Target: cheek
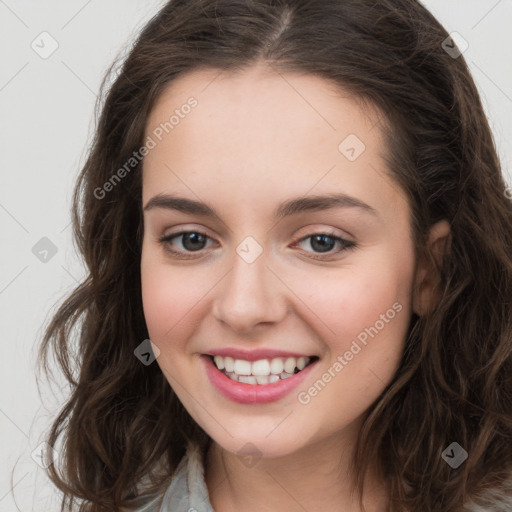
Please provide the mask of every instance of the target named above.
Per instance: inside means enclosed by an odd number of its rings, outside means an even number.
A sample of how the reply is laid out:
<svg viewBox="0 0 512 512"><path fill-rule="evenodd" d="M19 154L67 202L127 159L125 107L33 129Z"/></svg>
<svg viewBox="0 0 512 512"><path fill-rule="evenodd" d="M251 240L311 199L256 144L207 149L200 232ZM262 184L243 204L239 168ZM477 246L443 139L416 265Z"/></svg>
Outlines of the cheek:
<svg viewBox="0 0 512 512"><path fill-rule="evenodd" d="M144 250L141 265L141 275L142 297L144 314L150 338L162 350L168 348L168 340L173 339L178 340L185 339L193 317L200 308L200 300L208 291L208 283L195 273L189 272L185 268L181 269L174 267L161 261L161 257L155 254L144 255Z"/></svg>
<svg viewBox="0 0 512 512"><path fill-rule="evenodd" d="M309 387L300 388L298 398L301 404L306 404L306 410L325 411L329 411L322 419L323 428L327 431L334 430L362 414L375 401L395 375L402 355L411 313L410 296L411 269L407 265L374 270L369 267L354 269L315 283L303 282L303 291L309 290L308 309L318 314L319 320L309 313L309 322L315 324L328 350L326 359L318 373L318 379ZM333 404L340 404L340 408L333 414Z"/></svg>
<svg viewBox="0 0 512 512"><path fill-rule="evenodd" d="M401 355L410 319L411 311L410 307L414 265L413 255L405 251L399 258L394 250L388 253L384 250L368 259L358 261L357 265L341 269L335 269L330 273L318 273L310 278L302 276L294 289L299 297L304 297L305 306L301 313L323 338L329 353L328 357L331 361L351 350L357 353L358 363L350 366L372 364L377 360L381 362L388 361L391 366L396 365ZM361 346L360 352L353 344L354 339Z"/></svg>

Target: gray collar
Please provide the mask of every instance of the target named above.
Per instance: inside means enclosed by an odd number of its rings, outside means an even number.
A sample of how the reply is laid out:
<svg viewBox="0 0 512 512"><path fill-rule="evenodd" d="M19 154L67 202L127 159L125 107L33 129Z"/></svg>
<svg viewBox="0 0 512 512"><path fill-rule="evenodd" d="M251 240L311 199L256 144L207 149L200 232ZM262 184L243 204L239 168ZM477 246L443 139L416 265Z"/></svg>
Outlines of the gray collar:
<svg viewBox="0 0 512 512"><path fill-rule="evenodd" d="M205 481L202 449L199 445L191 442L187 447L186 453L179 464L169 486L166 490L162 500L162 494L138 510L138 512L215 512L210 502L208 491ZM500 489L491 489L476 498L476 503L470 500L464 506L464 512L512 512L512 471L511 476Z"/></svg>
<svg viewBox="0 0 512 512"><path fill-rule="evenodd" d="M204 468L201 448L196 444L190 443L187 448L186 454L180 462L178 466L174 477L163 498L160 508L157 512L215 512L211 505L204 477Z"/></svg>

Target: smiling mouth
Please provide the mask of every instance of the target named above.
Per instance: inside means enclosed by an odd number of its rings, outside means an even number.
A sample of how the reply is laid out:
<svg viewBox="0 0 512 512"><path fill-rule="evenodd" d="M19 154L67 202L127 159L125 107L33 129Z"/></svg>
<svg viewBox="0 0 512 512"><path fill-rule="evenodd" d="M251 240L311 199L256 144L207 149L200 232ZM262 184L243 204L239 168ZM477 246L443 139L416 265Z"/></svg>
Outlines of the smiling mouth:
<svg viewBox="0 0 512 512"><path fill-rule="evenodd" d="M299 357L280 357L250 361L216 355L214 356L208 355L214 366L222 373L234 381L241 383L257 385L271 384L289 378L305 369L305 368L318 360L319 356Z"/></svg>

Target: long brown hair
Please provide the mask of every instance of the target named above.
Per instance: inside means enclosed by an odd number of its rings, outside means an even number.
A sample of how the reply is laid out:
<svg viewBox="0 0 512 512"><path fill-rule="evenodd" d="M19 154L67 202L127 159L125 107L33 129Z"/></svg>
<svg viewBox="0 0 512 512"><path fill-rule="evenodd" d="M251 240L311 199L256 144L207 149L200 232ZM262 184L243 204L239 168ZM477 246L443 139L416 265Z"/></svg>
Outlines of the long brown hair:
<svg viewBox="0 0 512 512"><path fill-rule="evenodd" d="M417 0L174 0L165 5L142 31L109 88L104 80L95 137L76 186L72 211L74 235L89 272L85 280L66 298L47 327L40 356L47 370L53 354L71 386L70 398L53 424L47 442L58 447L62 458L49 466L49 476L63 493L62 510L113 510L138 504L142 495L159 492L168 481L190 441L206 444L212 441L184 409L156 363L145 367L134 355L134 350L148 335L141 302L140 263L142 236L141 188L142 160L105 194L97 193L143 144L147 117L163 89L184 73L201 68L238 71L263 60L281 72L298 71L330 80L383 112L389 170L409 198L416 256L437 262L425 248L429 226L444 218L451 224L450 242L439 265L440 300L428 314L412 317L404 354L394 379L370 409L360 434L353 465L360 493L368 465L377 462L388 482L394 511L457 512L467 500L502 484L512 468L512 207L480 98L462 55L456 58L445 51L446 31ZM440 455L453 440L470 454L463 465L453 470Z"/></svg>

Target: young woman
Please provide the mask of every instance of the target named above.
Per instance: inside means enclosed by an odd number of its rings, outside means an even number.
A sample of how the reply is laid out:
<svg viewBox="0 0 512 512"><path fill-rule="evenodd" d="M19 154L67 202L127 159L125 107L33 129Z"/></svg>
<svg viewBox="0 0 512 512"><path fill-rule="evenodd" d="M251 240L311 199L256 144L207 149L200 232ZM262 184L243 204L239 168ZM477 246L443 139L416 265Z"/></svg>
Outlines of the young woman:
<svg viewBox="0 0 512 512"><path fill-rule="evenodd" d="M477 90L455 42L425 8L414 0L178 0L169 2L145 27L105 97L92 149L78 181L73 208L75 235L90 275L63 304L48 327L42 349L43 362L54 352L72 386L71 397L54 423L48 441L62 455L49 466L49 474L63 494L63 510L216 511L286 511L403 512L511 511L512 507L512 206Z"/></svg>

